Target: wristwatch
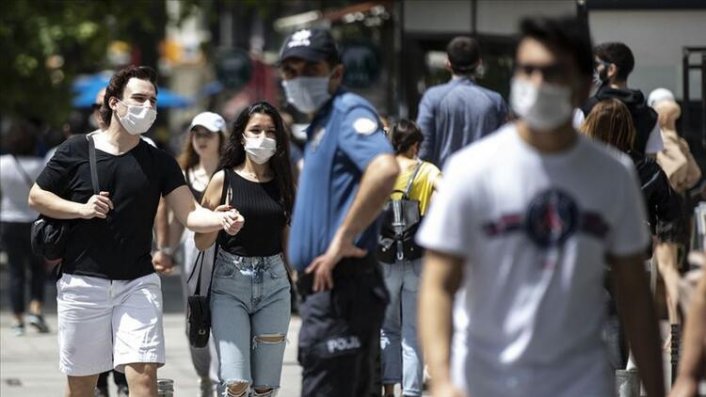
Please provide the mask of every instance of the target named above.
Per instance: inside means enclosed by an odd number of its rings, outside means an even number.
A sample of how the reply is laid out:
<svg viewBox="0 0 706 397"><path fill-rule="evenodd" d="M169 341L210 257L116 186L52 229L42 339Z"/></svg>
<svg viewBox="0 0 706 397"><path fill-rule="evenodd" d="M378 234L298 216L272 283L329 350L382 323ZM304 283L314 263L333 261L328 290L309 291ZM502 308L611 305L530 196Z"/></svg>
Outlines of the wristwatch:
<svg viewBox="0 0 706 397"><path fill-rule="evenodd" d="M172 256L173 256L173 249L170 247L162 247L158 249L158 251L165 255Z"/></svg>

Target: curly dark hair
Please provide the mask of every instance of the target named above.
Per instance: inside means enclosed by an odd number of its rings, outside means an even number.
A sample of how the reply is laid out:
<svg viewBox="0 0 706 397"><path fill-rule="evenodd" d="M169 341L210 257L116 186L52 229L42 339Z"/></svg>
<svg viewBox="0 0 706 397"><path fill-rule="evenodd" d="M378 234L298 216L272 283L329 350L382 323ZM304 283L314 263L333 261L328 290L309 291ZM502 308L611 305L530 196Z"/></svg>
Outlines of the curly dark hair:
<svg viewBox="0 0 706 397"><path fill-rule="evenodd" d="M291 217L294 201L294 188L289 149L289 138L284 126L281 115L277 109L266 101L261 101L251 105L241 112L234 123L231 133L222 153L220 168L227 168L231 169L243 163L246 157L246 153L243 145L245 128L253 114L262 114L270 116L275 126L275 137L277 144L275 153L269 162L274 172L275 179L280 191L280 203L284 209L287 223L291 222Z"/></svg>
<svg viewBox="0 0 706 397"><path fill-rule="evenodd" d="M124 89L130 79L134 77L140 79L150 81L153 85L157 94L157 85L156 81L157 75L153 68L145 66L138 66L130 65L116 72L112 77L107 87L100 111L101 118L108 127L110 124L113 111L108 104L111 97L115 97L122 100Z"/></svg>

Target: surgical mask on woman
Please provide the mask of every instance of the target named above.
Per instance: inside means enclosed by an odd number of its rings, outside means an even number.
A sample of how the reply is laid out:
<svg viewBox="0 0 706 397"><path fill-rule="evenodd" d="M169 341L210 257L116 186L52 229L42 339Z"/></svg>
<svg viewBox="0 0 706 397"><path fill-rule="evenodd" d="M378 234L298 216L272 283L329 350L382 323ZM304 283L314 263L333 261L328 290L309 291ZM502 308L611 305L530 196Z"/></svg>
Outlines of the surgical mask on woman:
<svg viewBox="0 0 706 397"><path fill-rule="evenodd" d="M271 138L264 137L260 138L256 138L244 137L244 148L247 155L251 160L258 164L264 164L276 153L276 140Z"/></svg>
<svg viewBox="0 0 706 397"><path fill-rule="evenodd" d="M573 108L571 104L571 89L566 86L556 84L544 83L537 86L528 80L522 79L513 79L511 85L511 93L510 98L511 106L516 115L522 118L533 130L542 131L550 131L563 124L569 120L573 113Z"/></svg>
<svg viewBox="0 0 706 397"><path fill-rule="evenodd" d="M141 106L129 105L122 101L119 102L126 106L127 110L126 114L123 116L118 115L118 120L128 133L135 135L143 134L151 127L155 120L157 113L154 108Z"/></svg>
<svg viewBox="0 0 706 397"><path fill-rule="evenodd" d="M283 81L283 87L286 95L287 101L291 104L298 110L303 113L312 113L319 109L331 96L329 92L329 77L298 77L293 79Z"/></svg>

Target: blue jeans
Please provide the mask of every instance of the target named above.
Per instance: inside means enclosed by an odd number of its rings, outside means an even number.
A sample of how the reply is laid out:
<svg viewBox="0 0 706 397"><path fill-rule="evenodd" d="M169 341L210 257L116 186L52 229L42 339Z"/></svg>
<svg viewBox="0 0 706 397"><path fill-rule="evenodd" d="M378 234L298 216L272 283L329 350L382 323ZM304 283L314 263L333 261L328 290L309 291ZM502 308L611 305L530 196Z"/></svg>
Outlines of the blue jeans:
<svg viewBox="0 0 706 397"><path fill-rule="evenodd" d="M290 318L290 285L281 254L268 257L240 257L218 249L210 301L212 314L212 332L215 339L220 365L219 374L224 391L227 396L227 385L235 383L248 383L253 388L279 388L286 339Z"/></svg>
<svg viewBox="0 0 706 397"><path fill-rule="evenodd" d="M385 284L390 294L390 302L387 308L380 336L381 347L382 385L401 383L403 394L407 396L421 396L423 385L423 360L417 337L417 304L418 288L421 270L421 259L410 261L403 260L392 264L382 263Z"/></svg>

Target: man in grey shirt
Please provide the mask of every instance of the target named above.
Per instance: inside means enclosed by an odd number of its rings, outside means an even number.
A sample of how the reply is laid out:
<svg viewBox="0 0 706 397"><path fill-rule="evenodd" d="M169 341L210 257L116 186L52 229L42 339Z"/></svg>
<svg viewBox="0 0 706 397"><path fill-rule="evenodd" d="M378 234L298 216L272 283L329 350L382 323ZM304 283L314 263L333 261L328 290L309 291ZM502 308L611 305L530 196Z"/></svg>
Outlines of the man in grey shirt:
<svg viewBox="0 0 706 397"><path fill-rule="evenodd" d="M481 63L480 49L477 41L472 38L460 36L451 40L447 47L447 68L452 72L452 79L447 83L432 87L425 92L420 103L417 121L425 137L421 145L419 156L423 160L431 162L440 167L451 154L499 128L507 119L507 107L500 94L480 86L475 82L475 76Z"/></svg>

